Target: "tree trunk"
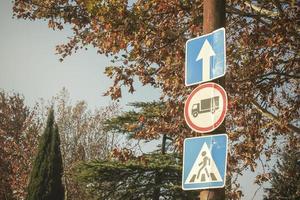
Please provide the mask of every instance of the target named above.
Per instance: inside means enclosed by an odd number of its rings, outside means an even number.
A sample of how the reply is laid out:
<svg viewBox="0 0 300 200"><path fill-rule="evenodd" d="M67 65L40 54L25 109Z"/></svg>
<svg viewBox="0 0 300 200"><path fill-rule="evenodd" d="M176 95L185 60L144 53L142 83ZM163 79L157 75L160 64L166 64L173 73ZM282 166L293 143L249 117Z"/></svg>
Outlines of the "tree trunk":
<svg viewBox="0 0 300 200"><path fill-rule="evenodd" d="M209 33L219 28L224 27L225 27L225 0L204 0L203 9L203 30L204 34ZM224 187L219 189L213 189L201 190L199 196L200 200L221 200L225 199L225 191ZM224 121L219 128L211 133L209 134L215 134L226 133L225 125ZM220 78L215 81L223 87L225 87L225 78L223 77L221 78Z"/></svg>
<svg viewBox="0 0 300 200"><path fill-rule="evenodd" d="M154 179L155 186L156 188L154 189L153 194L153 198L151 199L155 200L159 200L160 194L160 187L156 187L157 186L161 184L161 177L162 177L160 172L156 172L155 177L155 181ZM162 142L161 153L164 154L165 154L166 150L166 140L167 138L165 134L163 134Z"/></svg>

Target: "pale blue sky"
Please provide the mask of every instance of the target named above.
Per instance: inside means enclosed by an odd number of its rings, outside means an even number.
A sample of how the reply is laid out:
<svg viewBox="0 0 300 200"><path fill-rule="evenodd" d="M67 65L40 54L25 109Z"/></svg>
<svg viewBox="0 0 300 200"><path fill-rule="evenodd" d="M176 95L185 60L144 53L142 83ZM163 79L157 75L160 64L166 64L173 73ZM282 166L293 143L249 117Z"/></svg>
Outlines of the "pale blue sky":
<svg viewBox="0 0 300 200"><path fill-rule="evenodd" d="M32 105L40 98L49 99L60 91L64 86L69 90L72 100L86 100L90 107L109 105L110 97L101 96L113 82L103 74L105 66L112 65L109 58L96 53L96 49L90 47L87 51L83 50L71 56L66 58L64 62L59 62L59 55L55 55L55 46L67 41L67 37L72 35L71 30L55 31L48 28L46 22L42 21L28 21L17 19L12 19L12 2L5 0L0 0L0 61L0 88L9 91L15 91L24 95L27 104ZM123 106L129 102L136 101L150 101L159 98L160 94L158 90L147 87L142 88L137 84L137 92L132 95L127 93L126 89L123 90L123 97L119 103Z"/></svg>

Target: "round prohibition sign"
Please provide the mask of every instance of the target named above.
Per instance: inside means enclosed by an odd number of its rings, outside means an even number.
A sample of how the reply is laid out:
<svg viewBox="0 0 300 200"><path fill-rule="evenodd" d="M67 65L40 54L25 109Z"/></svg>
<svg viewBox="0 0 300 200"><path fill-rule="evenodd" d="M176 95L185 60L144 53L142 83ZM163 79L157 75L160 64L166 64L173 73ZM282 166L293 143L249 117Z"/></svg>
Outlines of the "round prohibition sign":
<svg viewBox="0 0 300 200"><path fill-rule="evenodd" d="M215 83L209 82L200 85L194 89L188 97L185 103L184 111L184 115L186 122L191 129L197 132L201 133L205 133L210 132L214 130L220 126L224 120L227 110L228 101L226 92L223 87Z"/></svg>

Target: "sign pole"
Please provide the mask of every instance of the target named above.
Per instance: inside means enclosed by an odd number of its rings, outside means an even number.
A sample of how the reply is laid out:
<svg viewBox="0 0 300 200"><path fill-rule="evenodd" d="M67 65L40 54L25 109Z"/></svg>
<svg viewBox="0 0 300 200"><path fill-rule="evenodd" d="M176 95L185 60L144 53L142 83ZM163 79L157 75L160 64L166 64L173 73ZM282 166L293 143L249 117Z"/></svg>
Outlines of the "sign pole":
<svg viewBox="0 0 300 200"><path fill-rule="evenodd" d="M204 0L203 9L203 30L204 34L209 33L219 28L224 27L225 27L225 0ZM215 189L201 190L199 196L200 200L221 200L225 199L225 191L224 187L219 189ZM219 128L212 132L212 134L226 133L225 125L225 121ZM223 87L225 87L225 77L223 77L218 79L215 81Z"/></svg>

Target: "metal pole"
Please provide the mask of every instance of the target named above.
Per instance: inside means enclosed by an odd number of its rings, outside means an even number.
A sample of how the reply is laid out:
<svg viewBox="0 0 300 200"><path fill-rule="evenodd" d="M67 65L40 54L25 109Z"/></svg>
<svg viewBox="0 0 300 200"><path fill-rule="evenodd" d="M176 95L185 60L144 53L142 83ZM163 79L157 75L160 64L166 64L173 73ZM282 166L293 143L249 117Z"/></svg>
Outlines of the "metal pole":
<svg viewBox="0 0 300 200"><path fill-rule="evenodd" d="M225 27L225 0L204 0L203 9L203 30L204 34L209 33L219 28L224 27ZM213 189L201 190L199 196L200 200L224 200L225 198L225 191L224 187L219 189ZM216 130L209 134L215 134L226 133L225 125L224 121L223 124ZM223 77L215 81L223 87L225 87L225 78Z"/></svg>

